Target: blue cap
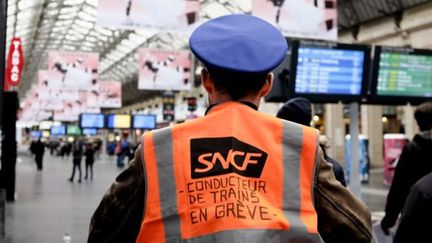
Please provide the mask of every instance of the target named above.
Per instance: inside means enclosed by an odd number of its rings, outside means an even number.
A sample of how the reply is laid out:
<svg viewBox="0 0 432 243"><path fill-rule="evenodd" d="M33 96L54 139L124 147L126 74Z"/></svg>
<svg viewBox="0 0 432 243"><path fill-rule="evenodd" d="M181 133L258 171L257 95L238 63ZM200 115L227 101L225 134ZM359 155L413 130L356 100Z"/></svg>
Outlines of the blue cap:
<svg viewBox="0 0 432 243"><path fill-rule="evenodd" d="M213 68L226 70L235 72L258 73L268 72L272 70L280 64L284 60L288 47L286 40L279 30L269 23L259 18L249 15L237 14L233 14L216 18L208 21L197 28L192 34L189 41L190 47L195 56L208 68Z"/></svg>

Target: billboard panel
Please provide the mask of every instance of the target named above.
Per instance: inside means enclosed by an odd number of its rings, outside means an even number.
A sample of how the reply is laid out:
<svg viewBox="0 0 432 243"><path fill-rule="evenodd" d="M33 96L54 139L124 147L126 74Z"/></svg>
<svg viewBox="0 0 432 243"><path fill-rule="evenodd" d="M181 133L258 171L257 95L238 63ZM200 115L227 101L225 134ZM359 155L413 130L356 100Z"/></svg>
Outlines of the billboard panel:
<svg viewBox="0 0 432 243"><path fill-rule="evenodd" d="M190 69L191 71L191 56L189 51L185 50L169 50L147 49L139 49L139 74L138 89L151 90L190 90L192 86L190 78L191 76Z"/></svg>

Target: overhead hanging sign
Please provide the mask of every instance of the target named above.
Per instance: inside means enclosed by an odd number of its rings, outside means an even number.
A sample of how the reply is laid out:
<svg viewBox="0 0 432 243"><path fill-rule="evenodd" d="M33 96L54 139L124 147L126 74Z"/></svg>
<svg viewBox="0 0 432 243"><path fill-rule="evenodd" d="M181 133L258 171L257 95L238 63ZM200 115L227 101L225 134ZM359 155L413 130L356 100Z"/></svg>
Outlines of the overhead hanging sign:
<svg viewBox="0 0 432 243"><path fill-rule="evenodd" d="M98 76L99 54L97 53L76 52L54 51L48 52L48 73L47 86L51 88L74 88L82 90L87 90L92 88L97 85Z"/></svg>
<svg viewBox="0 0 432 243"><path fill-rule="evenodd" d="M197 22L199 18L199 13L200 5L199 0L121 0L99 0L98 7L97 24L104 27L134 29L138 28L155 29L174 30L185 29L189 26Z"/></svg>
<svg viewBox="0 0 432 243"><path fill-rule="evenodd" d="M262 18L273 24L281 30L287 37L307 38L316 39L333 40L337 40L337 0L252 0L252 15Z"/></svg>
<svg viewBox="0 0 432 243"><path fill-rule="evenodd" d="M191 76L191 56L189 51L185 50L175 50L177 51L170 50L148 49L139 49L139 74L138 89L149 90L190 90L192 86L190 78Z"/></svg>
<svg viewBox="0 0 432 243"><path fill-rule="evenodd" d="M24 62L23 52L21 39L18 37L14 37L11 42L5 75L5 81L4 88L7 92L7 89L8 91L10 86L19 86L23 68Z"/></svg>
<svg viewBox="0 0 432 243"><path fill-rule="evenodd" d="M97 87L93 90L88 91L87 98L87 102L88 106L92 107L111 108L120 108L122 104L122 95L121 82L115 81L102 81L98 83Z"/></svg>

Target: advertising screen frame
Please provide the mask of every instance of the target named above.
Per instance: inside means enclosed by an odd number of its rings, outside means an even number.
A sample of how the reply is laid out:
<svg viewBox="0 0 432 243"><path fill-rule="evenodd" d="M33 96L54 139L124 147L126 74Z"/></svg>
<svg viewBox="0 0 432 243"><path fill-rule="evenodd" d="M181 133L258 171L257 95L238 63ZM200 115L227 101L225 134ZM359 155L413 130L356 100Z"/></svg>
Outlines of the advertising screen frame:
<svg viewBox="0 0 432 243"><path fill-rule="evenodd" d="M129 114L110 114L106 115L106 128L111 129L131 129L132 125L132 116ZM125 127L115 126L115 123L114 126L109 126L111 125L110 122L111 117L113 117L114 121L116 116L129 116L130 121L128 127Z"/></svg>
<svg viewBox="0 0 432 243"><path fill-rule="evenodd" d="M379 68L379 64L381 60L381 55L384 49L385 50L401 53L430 56L432 57L432 50L418 49L403 47L375 46L374 52L374 56L371 81L370 82L370 92L368 100L368 103L374 104L389 105L404 105L408 104L416 105L428 101L432 101L432 97L411 96L397 95L379 95L377 92L378 84Z"/></svg>
<svg viewBox="0 0 432 243"><path fill-rule="evenodd" d="M79 125L78 125L81 129L86 128L96 128L101 129L105 128L105 114L101 113L81 113L79 116ZM85 115L98 115L102 116L103 124L103 126L94 127L92 126L93 127L86 126L82 126L82 124L83 116L87 116Z"/></svg>
<svg viewBox="0 0 432 243"><path fill-rule="evenodd" d="M156 129L157 125L157 116L152 114L133 114L132 117L132 122L131 120L132 124L131 127L134 129ZM135 118L140 116L142 117L146 116L147 117L154 117L154 126L152 127L136 127L135 124Z"/></svg>
<svg viewBox="0 0 432 243"><path fill-rule="evenodd" d="M59 125L57 126L52 126L49 131L50 131L50 136L54 137L65 136L67 131L66 125ZM62 129L63 132L61 133L57 133L53 132L53 130L54 129ZM58 131L56 130L54 130L54 131ZM61 130L58 130L59 131Z"/></svg>
<svg viewBox="0 0 432 243"><path fill-rule="evenodd" d="M289 98L300 97L306 98L315 103L335 103L340 102L344 103L357 102L361 102L366 99L370 74L371 56L371 46L367 45L347 44L328 42L320 41L298 40L293 40L291 47L291 56L290 79L288 83ZM361 90L360 94L351 95L353 94L334 94L312 93L296 93L295 91L297 72L297 68L299 52L301 45L319 48L324 48L342 50L362 51L364 55L363 71L362 75Z"/></svg>

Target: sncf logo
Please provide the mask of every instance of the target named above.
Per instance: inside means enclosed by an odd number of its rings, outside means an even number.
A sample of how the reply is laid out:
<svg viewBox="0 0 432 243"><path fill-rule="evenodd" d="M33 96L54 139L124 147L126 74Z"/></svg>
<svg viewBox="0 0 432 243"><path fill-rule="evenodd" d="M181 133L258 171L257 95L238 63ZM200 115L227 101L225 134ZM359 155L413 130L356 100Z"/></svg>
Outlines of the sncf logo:
<svg viewBox="0 0 432 243"><path fill-rule="evenodd" d="M233 173L248 177L256 178L260 177L266 161L268 154L261 150L253 146L243 142L233 137L226 137L222 138L209 138L191 139L191 173L193 179Z"/></svg>

